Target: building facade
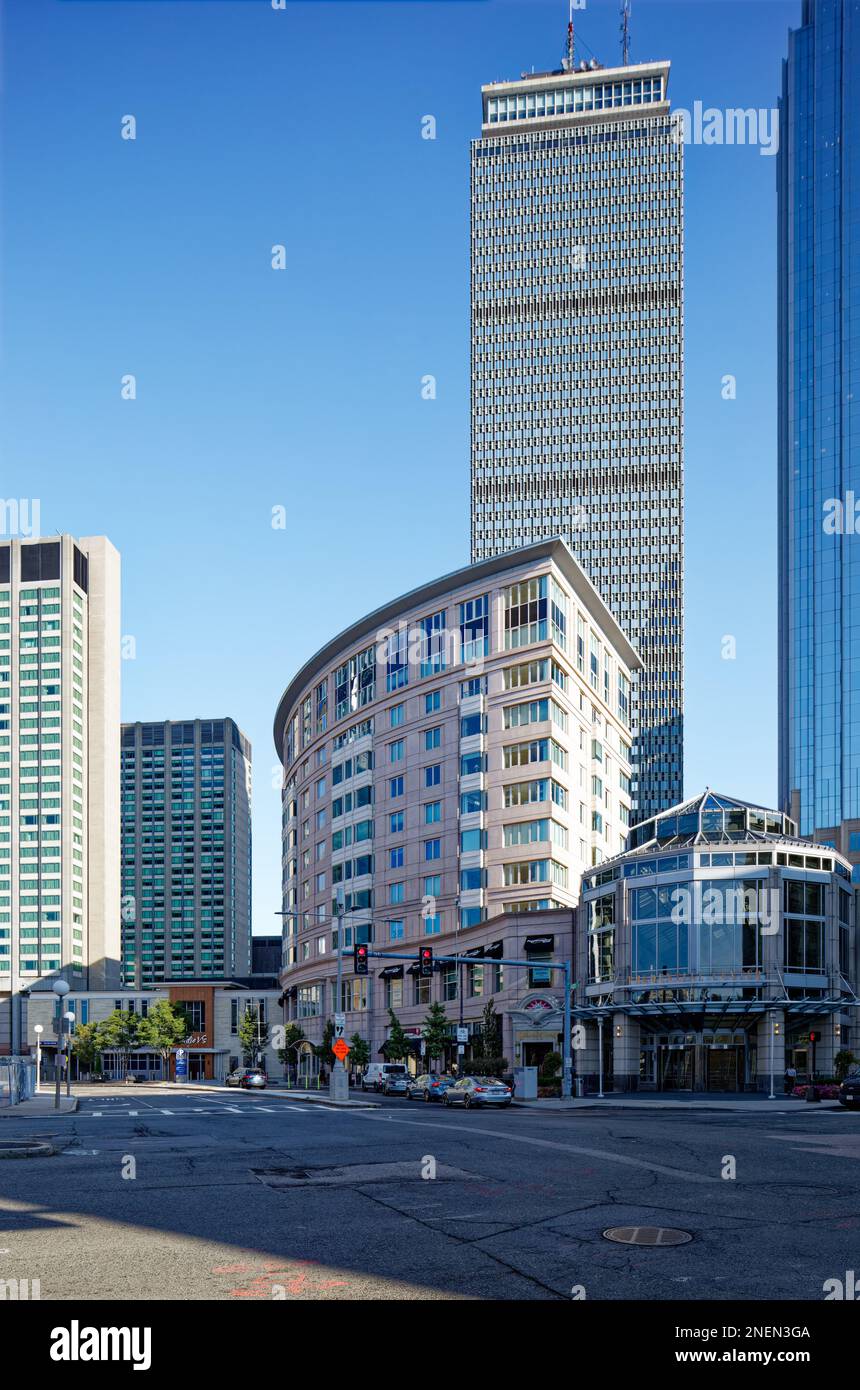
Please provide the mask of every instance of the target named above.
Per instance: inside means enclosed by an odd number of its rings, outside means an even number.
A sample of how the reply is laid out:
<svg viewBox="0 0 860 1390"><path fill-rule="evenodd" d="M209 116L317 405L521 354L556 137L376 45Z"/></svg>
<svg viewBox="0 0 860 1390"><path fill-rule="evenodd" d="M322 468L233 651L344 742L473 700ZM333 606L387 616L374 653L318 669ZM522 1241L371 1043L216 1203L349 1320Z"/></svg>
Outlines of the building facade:
<svg viewBox="0 0 860 1390"><path fill-rule="evenodd" d="M376 1057L387 1036L387 995L374 990L374 978L353 977L352 947L363 942L380 951L416 953L419 945L460 942L464 951L500 933L482 925L501 916L574 908L582 871L623 849L630 818L630 682L640 660L564 542L555 539L483 561L415 590L369 615L332 640L297 673L278 704L274 741L284 769L283 840L284 985L290 1013L314 1040L335 1008L338 942L347 954L340 997L349 1035L359 1032Z"/></svg>
<svg viewBox="0 0 860 1390"><path fill-rule="evenodd" d="M125 724L122 728L121 768L122 788L122 976L125 987L147 987L167 978L218 978L251 974L251 745L234 720L224 719Z"/></svg>
<svg viewBox="0 0 860 1390"><path fill-rule="evenodd" d="M471 150L471 505L473 561L549 536L562 535L642 657L644 667L633 689L634 792L640 818L679 801L683 788L683 727L683 143L673 131L667 94L669 63L661 62L609 69L587 66L485 85L481 134Z"/></svg>
<svg viewBox="0 0 860 1390"><path fill-rule="evenodd" d="M106 537L75 539L65 534L48 540L14 540L0 545L0 1051L15 1050L21 1043L21 991L63 971L73 988L102 988L119 981L119 890L120 557Z"/></svg>
<svg viewBox="0 0 860 1390"><path fill-rule="evenodd" d="M819 1077L833 1075L835 1054L856 1045L858 1036L856 897L846 857L800 839L788 816L708 791L633 829L629 851L585 876L577 921L575 1018L580 1026L574 1067L590 1089L631 1090L769 1090L772 1075L780 1092L785 1067L792 1062L803 1080L814 1066Z"/></svg>
<svg viewBox="0 0 860 1390"><path fill-rule="evenodd" d="M779 339L779 548L780 804L798 823L800 832L836 848L860 865L860 508L860 392L854 390L860 369L860 289L857 260L860 189L855 171L860 135L860 6L853 0L804 0L801 27L790 34L788 58L783 67L778 165Z"/></svg>
<svg viewBox="0 0 860 1390"><path fill-rule="evenodd" d="M220 1080L246 1060L239 1030L243 1016L250 1011L260 1023L255 1059L274 1080L284 1072L277 1054L279 1040L274 1030L282 1023L281 992L274 977L262 978L257 982L231 979L171 982L150 990L72 991L64 998L64 1009L75 1014L72 1034L78 1026L104 1022L115 1010L130 1012L143 1019L155 1003L164 1000L182 1006L191 1028L184 1041L172 1050L166 1066L159 1052L137 1047L126 1057L110 1048L101 1055L101 1070L109 1077L122 1078L129 1073L143 1080L175 1079L177 1049L185 1053L188 1081ZM34 1054L40 1036L44 1077L52 1076L56 1045L55 1023L56 1001L50 990L34 988L26 1002L25 1038L28 1052ZM82 1074L73 1058L72 1077ZM35 1030L38 1024L44 1029L39 1036Z"/></svg>

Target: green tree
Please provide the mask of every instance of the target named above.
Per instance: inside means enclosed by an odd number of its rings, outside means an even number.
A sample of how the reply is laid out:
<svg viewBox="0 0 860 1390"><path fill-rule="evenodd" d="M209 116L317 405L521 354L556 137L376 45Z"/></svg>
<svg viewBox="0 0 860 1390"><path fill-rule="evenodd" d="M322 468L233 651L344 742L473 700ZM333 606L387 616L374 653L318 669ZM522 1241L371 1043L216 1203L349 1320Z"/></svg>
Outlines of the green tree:
<svg viewBox="0 0 860 1390"><path fill-rule="evenodd" d="M499 1017L495 1010L493 997L491 997L485 1006L482 1014L481 1027L481 1049L484 1057L498 1057L501 1052L501 1036L499 1024Z"/></svg>
<svg viewBox="0 0 860 1390"><path fill-rule="evenodd" d="M116 1009L98 1026L104 1050L115 1050L121 1055L123 1075L128 1071L129 1057L138 1045L138 1039L140 1020L136 1014L130 1011Z"/></svg>
<svg viewBox="0 0 860 1390"><path fill-rule="evenodd" d="M370 1062L370 1044L358 1034L354 1033L350 1039L350 1056L348 1060L353 1067L363 1070Z"/></svg>
<svg viewBox="0 0 860 1390"><path fill-rule="evenodd" d="M296 1045L306 1040L304 1032L296 1023L292 1022L283 1026L283 1045L277 1049L277 1055L280 1062L286 1067L297 1065L299 1052L302 1050Z"/></svg>
<svg viewBox="0 0 860 1390"><path fill-rule="evenodd" d="M245 1010L240 1020L238 1028L238 1037L243 1050L243 1058L245 1065L254 1065L259 1055L263 1053L268 1039L268 1025L262 1020L258 1006L248 1005Z"/></svg>
<svg viewBox="0 0 860 1390"><path fill-rule="evenodd" d="M180 1005L167 1000L158 1000L150 1008L146 1016L139 1020L137 1031L138 1044L158 1052L162 1059L163 1073L169 1076L169 1060L172 1050L182 1042L189 1032L187 1017Z"/></svg>
<svg viewBox="0 0 860 1390"><path fill-rule="evenodd" d="M101 1026L97 1023L77 1024L72 1041L73 1050L78 1060L79 1073L82 1069L87 1074L100 1071L101 1054L105 1045L102 1036Z"/></svg>
<svg viewBox="0 0 860 1390"><path fill-rule="evenodd" d="M426 1056L432 1060L436 1060L443 1055L445 1048L450 1043L449 1023L444 1005L435 1001L430 1006L424 1022L423 1030L423 1036L425 1043Z"/></svg>
<svg viewBox="0 0 860 1390"><path fill-rule="evenodd" d="M850 1050L842 1049L835 1054L834 1059L834 1074L837 1081L842 1081L855 1064L856 1060L854 1055Z"/></svg>
<svg viewBox="0 0 860 1390"><path fill-rule="evenodd" d="M385 1048L385 1056L392 1061L402 1061L410 1055L411 1049L403 1029L392 1008L388 1009L390 1029Z"/></svg>
<svg viewBox="0 0 860 1390"><path fill-rule="evenodd" d="M331 1018L326 1021L323 1029L322 1042L314 1047L314 1053L325 1067L331 1068L334 1060L332 1050L335 1034L334 1023Z"/></svg>

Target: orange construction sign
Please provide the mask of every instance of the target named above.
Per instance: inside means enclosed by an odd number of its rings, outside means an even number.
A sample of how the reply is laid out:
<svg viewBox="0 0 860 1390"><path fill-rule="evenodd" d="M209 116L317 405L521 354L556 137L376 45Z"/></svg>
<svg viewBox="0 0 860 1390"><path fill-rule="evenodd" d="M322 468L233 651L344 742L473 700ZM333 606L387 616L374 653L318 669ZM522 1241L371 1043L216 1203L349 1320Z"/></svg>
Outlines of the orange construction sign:
<svg viewBox="0 0 860 1390"><path fill-rule="evenodd" d="M336 1057L343 1063L350 1050L348 1044L340 1037L331 1048Z"/></svg>

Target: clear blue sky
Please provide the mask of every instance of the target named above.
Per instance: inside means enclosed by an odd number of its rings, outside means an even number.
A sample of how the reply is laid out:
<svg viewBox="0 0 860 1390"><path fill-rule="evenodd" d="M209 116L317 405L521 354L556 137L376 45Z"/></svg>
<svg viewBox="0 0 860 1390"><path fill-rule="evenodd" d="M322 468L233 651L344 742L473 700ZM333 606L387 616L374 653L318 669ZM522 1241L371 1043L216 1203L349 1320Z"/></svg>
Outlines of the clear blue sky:
<svg viewBox="0 0 860 1390"><path fill-rule="evenodd" d="M109 535L124 556L123 631L136 637L137 657L122 667L125 719L235 716L254 743L255 931L275 930L280 880L279 806L271 728L278 697L298 665L335 632L379 603L469 559L468 354L468 150L480 127L480 83L558 65L566 35L566 0L290 0L284 13L265 0L4 0L2 117L6 167L2 192L3 448L0 496L41 498L42 530ZM686 782L776 804L776 498L775 161L750 147L689 146L686 158L686 442L687 510ZM799 22L800 5L779 0L633 0L632 59L670 58L674 105L774 107L788 28ZM616 0L592 0L576 17L578 33L604 63L619 59ZM273 243L287 246L286 272L269 268ZM420 399L422 374L438 377L437 400ZM136 374L137 400L120 399L120 377ZM436 116L436 142L420 139L420 118ZM737 400L721 399L723 374L737 376ZM136 117L137 141L120 139L121 117ZM737 638L737 660L720 659L724 634ZM271 529L273 506L286 507L286 529Z"/></svg>

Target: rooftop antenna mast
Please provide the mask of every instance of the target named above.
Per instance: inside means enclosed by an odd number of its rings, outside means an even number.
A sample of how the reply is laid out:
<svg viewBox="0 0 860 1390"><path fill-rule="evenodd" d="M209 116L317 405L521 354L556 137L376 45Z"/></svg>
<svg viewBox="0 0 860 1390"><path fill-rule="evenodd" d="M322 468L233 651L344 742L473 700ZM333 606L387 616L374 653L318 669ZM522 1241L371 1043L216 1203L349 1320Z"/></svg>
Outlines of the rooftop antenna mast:
<svg viewBox="0 0 860 1390"><path fill-rule="evenodd" d="M621 24L622 46L623 66L629 66L630 32L631 4L633 0L622 0L621 7Z"/></svg>
<svg viewBox="0 0 860 1390"><path fill-rule="evenodd" d="M569 19L567 29L567 39L566 56L561 65L565 71L572 72L574 69L574 24L573 20L574 0L569 0Z"/></svg>

